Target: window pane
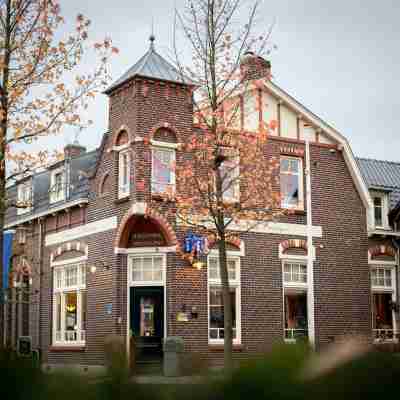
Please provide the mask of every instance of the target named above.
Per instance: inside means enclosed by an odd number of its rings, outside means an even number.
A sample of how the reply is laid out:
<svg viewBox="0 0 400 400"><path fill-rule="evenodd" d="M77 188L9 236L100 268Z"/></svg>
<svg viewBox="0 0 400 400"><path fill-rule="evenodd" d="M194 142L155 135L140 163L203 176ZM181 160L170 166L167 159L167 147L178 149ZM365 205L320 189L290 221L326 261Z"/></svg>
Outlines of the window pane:
<svg viewBox="0 0 400 400"><path fill-rule="evenodd" d="M77 292L72 292L70 293L66 293L65 296L65 327L66 331L72 330L76 330L77 328Z"/></svg>
<svg viewBox="0 0 400 400"><path fill-rule="evenodd" d="M61 329L61 294L56 294L55 298L56 306L56 331L60 331Z"/></svg>
<svg viewBox="0 0 400 400"><path fill-rule="evenodd" d="M288 172L289 170L289 159L285 158L282 158L280 164L280 168L281 172Z"/></svg>
<svg viewBox="0 0 400 400"><path fill-rule="evenodd" d="M210 328L209 335L210 339L223 339L224 335L224 310L222 296L222 288L210 288L210 294L209 319ZM236 327L236 291L235 287L230 289L231 293L232 315L232 327L235 329ZM235 330L233 331L234 335L236 335Z"/></svg>
<svg viewBox="0 0 400 400"><path fill-rule="evenodd" d="M299 171L299 160L295 160L293 159L291 160L290 161L290 171L297 174Z"/></svg>
<svg viewBox="0 0 400 400"><path fill-rule="evenodd" d="M86 297L86 292L84 291L82 292L81 293L81 330L86 330L86 319L87 314Z"/></svg>
<svg viewBox="0 0 400 400"><path fill-rule="evenodd" d="M153 171L152 188L153 192L163 193L167 191L172 183L173 153L172 151L159 149L153 149L153 158L152 162L153 164L152 169Z"/></svg>
<svg viewBox="0 0 400 400"><path fill-rule="evenodd" d="M284 205L289 206L294 206L298 205L299 201L299 187L298 176L294 175L290 175L283 174L281 177L281 191L282 201Z"/></svg>

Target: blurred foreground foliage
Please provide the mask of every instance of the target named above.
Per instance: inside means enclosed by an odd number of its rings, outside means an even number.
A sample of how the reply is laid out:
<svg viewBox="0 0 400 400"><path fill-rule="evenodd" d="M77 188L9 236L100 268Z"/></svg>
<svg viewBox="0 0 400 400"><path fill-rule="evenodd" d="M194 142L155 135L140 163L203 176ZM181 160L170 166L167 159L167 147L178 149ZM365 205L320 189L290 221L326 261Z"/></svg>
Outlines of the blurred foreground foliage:
<svg viewBox="0 0 400 400"><path fill-rule="evenodd" d="M321 362L321 356L312 353L304 346L281 346L261 359L245 362L228 377L224 377L221 372L208 373L202 384L157 384L136 384L122 368L113 368L110 376L104 379L91 377L57 373L45 374L28 360L17 359L10 353L2 353L0 357L1 399L20 400L36 399L45 400L99 400L136 399L162 400L173 399L210 400L291 399L340 400L352 399L376 400L379 395L398 394L400 377L400 356L395 354L372 352L363 352L341 362L336 360L334 365L327 368L322 364L331 362L329 357ZM311 375L307 370L313 370Z"/></svg>

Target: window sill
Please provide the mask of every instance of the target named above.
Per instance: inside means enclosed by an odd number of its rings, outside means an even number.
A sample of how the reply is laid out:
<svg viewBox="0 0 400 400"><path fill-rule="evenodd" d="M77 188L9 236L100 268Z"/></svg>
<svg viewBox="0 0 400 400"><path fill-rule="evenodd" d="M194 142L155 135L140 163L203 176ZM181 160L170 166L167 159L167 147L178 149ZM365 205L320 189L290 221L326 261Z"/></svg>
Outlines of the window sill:
<svg viewBox="0 0 400 400"><path fill-rule="evenodd" d="M50 352L83 352L87 349L86 348L85 344L73 345L65 345L58 344L51 346L49 349Z"/></svg>
<svg viewBox="0 0 400 400"><path fill-rule="evenodd" d="M157 201L174 202L175 202L175 195L169 195L165 193L152 193L151 195L152 199L156 200Z"/></svg>
<svg viewBox="0 0 400 400"><path fill-rule="evenodd" d="M223 352L224 350L224 345L222 344L217 344L209 343L208 347L209 351L216 352ZM244 345L240 344L233 344L233 351L236 352L241 352L245 350Z"/></svg>
<svg viewBox="0 0 400 400"><path fill-rule="evenodd" d="M126 202L130 200L130 195L128 195L123 197L119 197L113 202L116 204L120 204Z"/></svg>

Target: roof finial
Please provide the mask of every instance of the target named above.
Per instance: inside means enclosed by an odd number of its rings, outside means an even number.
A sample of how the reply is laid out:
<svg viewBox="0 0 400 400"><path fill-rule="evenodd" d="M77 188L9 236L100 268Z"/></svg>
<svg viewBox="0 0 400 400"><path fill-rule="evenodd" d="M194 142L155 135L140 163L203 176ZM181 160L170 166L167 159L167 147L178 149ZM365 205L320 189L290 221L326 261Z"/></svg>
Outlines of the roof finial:
<svg viewBox="0 0 400 400"><path fill-rule="evenodd" d="M153 50L154 48L154 43L155 39L154 30L154 17L152 17L152 26L150 38L149 37L150 42L150 46Z"/></svg>

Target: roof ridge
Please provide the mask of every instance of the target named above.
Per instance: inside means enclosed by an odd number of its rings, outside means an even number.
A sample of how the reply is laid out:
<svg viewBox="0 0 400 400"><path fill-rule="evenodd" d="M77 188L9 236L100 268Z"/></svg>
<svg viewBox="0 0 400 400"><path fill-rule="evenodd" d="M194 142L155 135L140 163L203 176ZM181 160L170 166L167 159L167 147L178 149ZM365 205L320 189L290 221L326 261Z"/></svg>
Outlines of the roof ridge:
<svg viewBox="0 0 400 400"><path fill-rule="evenodd" d="M380 162L381 163L394 164L400 166L400 161L385 160L381 160L372 158L360 157L356 157L357 160L368 161Z"/></svg>

